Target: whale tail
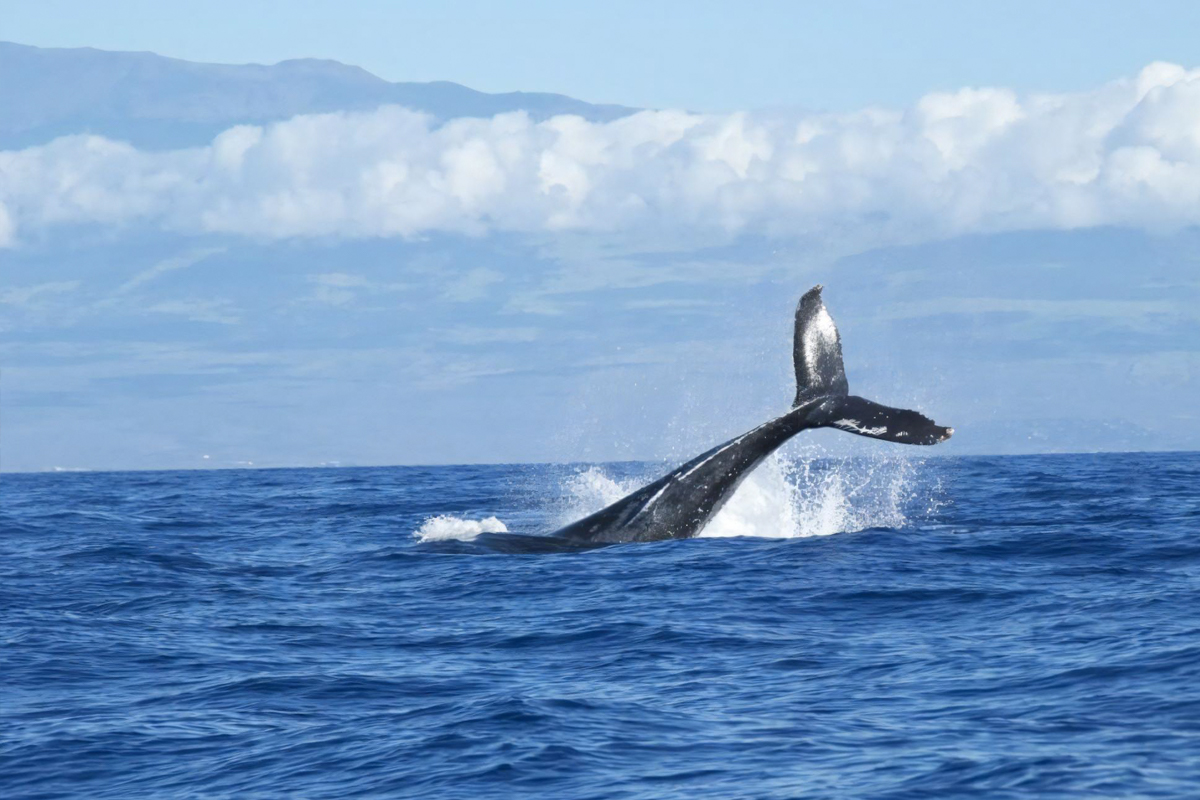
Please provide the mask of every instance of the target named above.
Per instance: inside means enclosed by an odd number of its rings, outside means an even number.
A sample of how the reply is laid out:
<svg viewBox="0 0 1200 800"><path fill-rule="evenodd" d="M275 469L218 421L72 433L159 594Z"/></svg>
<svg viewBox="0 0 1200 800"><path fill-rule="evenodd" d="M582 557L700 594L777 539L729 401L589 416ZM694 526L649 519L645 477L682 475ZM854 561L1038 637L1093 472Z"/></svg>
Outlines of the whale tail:
<svg viewBox="0 0 1200 800"><path fill-rule="evenodd" d="M794 406L799 406L818 397L843 397L848 395L848 384L845 374L839 333L821 298L822 285L817 285L803 295L796 309L794 336L793 359L796 377L797 391Z"/></svg>
<svg viewBox="0 0 1200 800"><path fill-rule="evenodd" d="M818 427L831 427L864 436L905 444L932 445L950 438L954 429L940 426L916 411L891 408L860 397L850 395L844 368L839 332L821 298L822 285L805 292L796 309L793 357L796 376L797 390L794 407L821 400L814 408L813 424Z"/></svg>

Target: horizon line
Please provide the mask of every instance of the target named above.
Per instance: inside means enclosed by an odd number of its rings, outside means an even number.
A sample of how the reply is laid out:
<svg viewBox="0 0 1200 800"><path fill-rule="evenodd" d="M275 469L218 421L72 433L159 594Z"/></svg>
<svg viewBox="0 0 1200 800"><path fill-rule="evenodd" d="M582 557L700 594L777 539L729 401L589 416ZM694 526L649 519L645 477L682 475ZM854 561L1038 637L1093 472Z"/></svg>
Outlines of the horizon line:
<svg viewBox="0 0 1200 800"><path fill-rule="evenodd" d="M590 466L632 464L675 463L671 458L657 459L640 459L552 461L469 462L321 465L222 466L206 467L148 468L69 468L55 467L38 470L0 470L0 475L57 475L192 472L201 473L247 471L389 469L414 469L476 467ZM978 458L1017 458L1091 455L1095 456L1118 455L1198 455L1200 450L1091 450L1015 453L929 453L921 458L955 459ZM839 456L829 455L816 458L869 458L869 456Z"/></svg>

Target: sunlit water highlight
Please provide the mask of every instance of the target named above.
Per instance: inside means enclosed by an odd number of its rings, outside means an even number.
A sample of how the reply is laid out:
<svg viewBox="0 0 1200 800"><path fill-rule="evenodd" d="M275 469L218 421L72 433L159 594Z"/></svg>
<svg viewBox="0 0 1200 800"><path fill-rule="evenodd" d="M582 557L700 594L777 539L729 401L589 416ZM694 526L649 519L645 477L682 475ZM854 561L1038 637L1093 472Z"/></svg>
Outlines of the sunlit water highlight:
<svg viewBox="0 0 1200 800"><path fill-rule="evenodd" d="M1200 454L841 460L794 455L767 463L697 539L538 555L508 552L513 537L538 535L606 503L660 472L665 465L505 466L2 476L0 485L0 798L253 797L689 798L882 797L1191 797L1200 794Z"/></svg>

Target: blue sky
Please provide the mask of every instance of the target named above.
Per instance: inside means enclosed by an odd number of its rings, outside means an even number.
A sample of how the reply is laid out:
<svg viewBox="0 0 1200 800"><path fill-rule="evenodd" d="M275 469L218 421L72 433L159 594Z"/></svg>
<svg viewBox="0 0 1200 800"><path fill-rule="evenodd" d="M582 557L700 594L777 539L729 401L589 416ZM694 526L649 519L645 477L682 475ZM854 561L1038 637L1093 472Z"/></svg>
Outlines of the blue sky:
<svg viewBox="0 0 1200 800"><path fill-rule="evenodd" d="M550 90L595 102L710 111L785 106L846 110L873 104L904 106L930 91L980 85L1005 86L1020 91L1072 91L1134 73L1155 59L1190 65L1200 64L1200 5L1190 2L1129 3L1112 0L983 3L943 1L825 3L751 0L737 2L610 0L604 3L522 2L419 2L300 0L219 1L167 5L149 0L97 3L84 0L6 0L0 19L0 39L41 46L145 50L195 61L271 63L289 58L320 57L357 65L390 80L453 80L484 91Z"/></svg>
<svg viewBox="0 0 1200 800"><path fill-rule="evenodd" d="M386 103L369 77L328 64L273 71L177 66L156 59L0 48L0 64L36 64L37 75L0 84L9 115L0 122L0 470L100 469L682 458L782 411L791 397L790 310L802 291L819 282L842 330L852 390L885 403L922 409L958 431L938 453L983 453L1200 448L1200 114L1196 6L1161 3L1136 13L1119 4L1006 4L1002 15L978 4L761 4L628 6L361 3L205 4L202 12L161 12L159 4L6 4L0 38L32 45L137 49L201 61L248 62L316 55L362 66L391 80L451 79L481 90L546 90L661 110L633 113L577 106L577 115L554 116L519 97L482 116L432 115ZM896 446L823 431L805 441L886 457ZM463 97L434 86L428 108L453 108Z"/></svg>

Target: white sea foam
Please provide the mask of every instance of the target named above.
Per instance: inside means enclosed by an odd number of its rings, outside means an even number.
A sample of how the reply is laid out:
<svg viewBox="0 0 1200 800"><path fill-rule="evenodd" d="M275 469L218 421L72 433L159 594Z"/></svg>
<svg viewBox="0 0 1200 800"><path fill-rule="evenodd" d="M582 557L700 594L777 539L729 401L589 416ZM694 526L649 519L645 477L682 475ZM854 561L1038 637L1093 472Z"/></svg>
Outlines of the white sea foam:
<svg viewBox="0 0 1200 800"><path fill-rule="evenodd" d="M453 540L471 541L481 533L502 533L508 530L505 524L495 516L488 517L481 520L468 520L449 515L439 515L426 520L413 535L422 542L432 541Z"/></svg>

